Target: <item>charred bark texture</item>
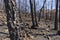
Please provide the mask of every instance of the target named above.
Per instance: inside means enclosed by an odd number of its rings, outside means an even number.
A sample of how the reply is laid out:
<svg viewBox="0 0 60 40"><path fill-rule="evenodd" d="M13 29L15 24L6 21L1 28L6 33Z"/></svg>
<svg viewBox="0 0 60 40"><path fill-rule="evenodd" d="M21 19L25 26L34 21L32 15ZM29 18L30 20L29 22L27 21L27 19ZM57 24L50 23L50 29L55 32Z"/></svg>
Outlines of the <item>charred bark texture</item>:
<svg viewBox="0 0 60 40"><path fill-rule="evenodd" d="M37 20L36 9L36 5L35 0L34 1L34 8L35 20L35 25L38 26Z"/></svg>
<svg viewBox="0 0 60 40"><path fill-rule="evenodd" d="M18 34L15 31L18 31L15 29L15 27L13 23L14 23L14 20L16 20L14 19L14 10L13 10L13 7L14 6L11 0L4 0L4 3L5 3L5 10L6 10L6 14L8 15L6 17L7 17L7 27L8 27L8 30L10 35L10 40L17 40L18 39L17 36ZM11 3L11 5L9 5L9 1ZM10 6L12 6L10 7ZM15 33L16 33L16 34ZM17 35L16 34L17 34Z"/></svg>
<svg viewBox="0 0 60 40"><path fill-rule="evenodd" d="M55 19L55 28L53 29L58 30L58 17L57 19L58 15L58 0L56 0L56 8Z"/></svg>
<svg viewBox="0 0 60 40"><path fill-rule="evenodd" d="M59 8L59 26L58 35L60 35L60 0L58 0Z"/></svg>
<svg viewBox="0 0 60 40"><path fill-rule="evenodd" d="M29 1L30 3L30 8L31 12L32 22L32 27L30 28L34 28L35 26L34 20L33 11L33 5L31 0Z"/></svg>

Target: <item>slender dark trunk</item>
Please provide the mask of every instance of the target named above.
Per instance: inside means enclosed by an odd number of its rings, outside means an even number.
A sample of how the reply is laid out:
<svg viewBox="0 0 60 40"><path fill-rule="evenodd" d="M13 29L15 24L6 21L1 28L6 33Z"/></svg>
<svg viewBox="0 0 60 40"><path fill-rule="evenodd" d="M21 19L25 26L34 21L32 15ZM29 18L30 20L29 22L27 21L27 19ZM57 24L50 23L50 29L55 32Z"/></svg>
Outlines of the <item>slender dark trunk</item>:
<svg viewBox="0 0 60 40"><path fill-rule="evenodd" d="M34 28L35 26L34 20L33 11L33 5L31 0L29 1L30 3L30 8L31 12L32 22L32 27L30 28Z"/></svg>
<svg viewBox="0 0 60 40"><path fill-rule="evenodd" d="M60 0L58 0L59 8L59 26L58 35L60 35Z"/></svg>
<svg viewBox="0 0 60 40"><path fill-rule="evenodd" d="M35 0L34 1L34 10L35 18L35 22L36 26L38 26L37 19L36 11L36 7Z"/></svg>
<svg viewBox="0 0 60 40"><path fill-rule="evenodd" d="M58 30L58 17L57 19L58 15L58 0L56 0L56 8L55 19L55 25L54 23L55 27L55 28L53 29Z"/></svg>
<svg viewBox="0 0 60 40"><path fill-rule="evenodd" d="M60 0L58 1L59 3L59 26L60 24Z"/></svg>

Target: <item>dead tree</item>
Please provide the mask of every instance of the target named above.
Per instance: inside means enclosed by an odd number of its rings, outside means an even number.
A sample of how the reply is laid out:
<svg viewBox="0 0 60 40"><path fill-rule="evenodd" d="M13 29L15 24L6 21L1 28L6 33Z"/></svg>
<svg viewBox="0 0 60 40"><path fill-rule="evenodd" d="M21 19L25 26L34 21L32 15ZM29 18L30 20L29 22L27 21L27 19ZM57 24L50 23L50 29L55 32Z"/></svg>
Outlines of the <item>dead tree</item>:
<svg viewBox="0 0 60 40"><path fill-rule="evenodd" d="M59 3L59 27L60 25L60 0L58 1Z"/></svg>
<svg viewBox="0 0 60 40"><path fill-rule="evenodd" d="M30 4L31 15L32 21L32 27L30 28L35 28L34 18L33 11L33 7L32 0L29 0Z"/></svg>
<svg viewBox="0 0 60 40"><path fill-rule="evenodd" d="M34 1L34 8L35 20L35 25L38 26L37 20L36 11L36 5L35 0Z"/></svg>
<svg viewBox="0 0 60 40"><path fill-rule="evenodd" d="M47 0L44 0L42 8L43 11L42 12L43 16L42 14L42 18L44 18L44 8L46 1Z"/></svg>
<svg viewBox="0 0 60 40"><path fill-rule="evenodd" d="M42 9L44 9L44 6L46 2L46 0L44 0L43 5L40 10L40 12L42 12ZM39 12L39 17L38 21L40 21L41 13L40 13ZM44 15L44 11L43 10L43 15L42 18Z"/></svg>
<svg viewBox="0 0 60 40"><path fill-rule="evenodd" d="M10 16L11 16L9 12L10 8L8 3L10 2L8 0L4 0L6 12L7 14L7 24L10 36L10 39L13 40L14 40L14 34L12 30L13 30L12 26L10 22Z"/></svg>
<svg viewBox="0 0 60 40"><path fill-rule="evenodd" d="M59 26L58 35L60 35L60 0L58 0L59 8Z"/></svg>
<svg viewBox="0 0 60 40"><path fill-rule="evenodd" d="M58 0L56 0L56 10L55 17L55 21L54 26L55 24L54 29L57 30L58 30L58 17L57 19L58 15Z"/></svg>
<svg viewBox="0 0 60 40"><path fill-rule="evenodd" d="M15 27L13 23L15 22L13 22L14 20L13 16L14 16L13 6L11 5L13 5L11 0L4 0L6 13L7 14L6 18L7 16L7 25L10 36L10 40L16 40L17 38L16 39L17 34L16 36L17 33L15 31ZM11 3L11 4L10 5L10 3ZM11 7L10 8L10 6L11 6ZM16 34L15 35L15 33L16 33Z"/></svg>

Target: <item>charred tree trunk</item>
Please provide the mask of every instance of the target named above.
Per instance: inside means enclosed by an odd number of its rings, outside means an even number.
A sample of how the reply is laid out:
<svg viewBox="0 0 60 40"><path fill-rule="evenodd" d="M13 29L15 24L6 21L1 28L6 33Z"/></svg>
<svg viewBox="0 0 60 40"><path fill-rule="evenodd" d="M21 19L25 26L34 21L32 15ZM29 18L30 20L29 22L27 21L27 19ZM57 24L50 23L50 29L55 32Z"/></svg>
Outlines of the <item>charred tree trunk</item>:
<svg viewBox="0 0 60 40"><path fill-rule="evenodd" d="M17 33L15 32L16 29L15 29L15 26L14 26L14 20L16 20L14 19L14 10L13 10L13 4L11 0L4 0L4 3L5 3L5 10L6 10L6 14L7 14L7 26L8 26L8 30L10 35L10 40L17 40L18 38L16 38L18 36L16 35ZM11 4L9 4L9 1ZM12 6L10 7L10 6ZM15 34L16 33L16 34Z"/></svg>
<svg viewBox="0 0 60 40"><path fill-rule="evenodd" d="M30 28L35 28L34 18L33 13L33 5L31 0L29 1L30 3L30 8L31 12L32 22L32 27Z"/></svg>
<svg viewBox="0 0 60 40"><path fill-rule="evenodd" d="M59 26L60 26L60 0L58 2L59 2ZM59 28L60 28L60 27Z"/></svg>
<svg viewBox="0 0 60 40"><path fill-rule="evenodd" d="M14 26L15 16L14 15L15 13L13 7L14 5L11 0L11 4L10 7L11 5L10 9L11 13L10 16L11 14L11 19Z"/></svg>
<svg viewBox="0 0 60 40"><path fill-rule="evenodd" d="M58 30L58 17L57 19L58 15L58 0L56 0L56 8L55 19L55 24L54 22L55 28L53 29Z"/></svg>
<svg viewBox="0 0 60 40"><path fill-rule="evenodd" d="M34 8L35 20L35 25L38 26L37 19L36 11L36 7L35 0L34 1Z"/></svg>
<svg viewBox="0 0 60 40"><path fill-rule="evenodd" d="M60 35L60 0L58 0L59 8L59 26L58 35Z"/></svg>
<svg viewBox="0 0 60 40"><path fill-rule="evenodd" d="M9 12L10 8L8 2L9 4L9 0L4 0L5 5L5 9L7 14L7 24L10 36L10 39L13 40L14 40L14 34L12 30L13 30L12 26L10 22L11 20L10 21L10 16L11 16Z"/></svg>

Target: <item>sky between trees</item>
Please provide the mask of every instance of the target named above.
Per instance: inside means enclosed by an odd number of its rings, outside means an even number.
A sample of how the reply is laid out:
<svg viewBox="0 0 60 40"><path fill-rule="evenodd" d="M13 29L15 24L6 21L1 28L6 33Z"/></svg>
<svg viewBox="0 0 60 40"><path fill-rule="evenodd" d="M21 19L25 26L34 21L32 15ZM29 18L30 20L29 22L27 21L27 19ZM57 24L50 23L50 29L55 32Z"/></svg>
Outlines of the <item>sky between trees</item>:
<svg viewBox="0 0 60 40"><path fill-rule="evenodd" d="M37 6L36 7L38 11L41 7L42 7L43 3L44 0L36 0L36 4ZM51 2L52 0L47 0L46 4L47 8L49 6L48 10L49 9L51 9ZM53 9L55 9L55 0L53 0L53 2L52 6L53 4ZM29 0L27 0L28 5L29 7ZM16 0L17 4L18 6L18 0ZM21 2L25 1L26 0L21 0Z"/></svg>

